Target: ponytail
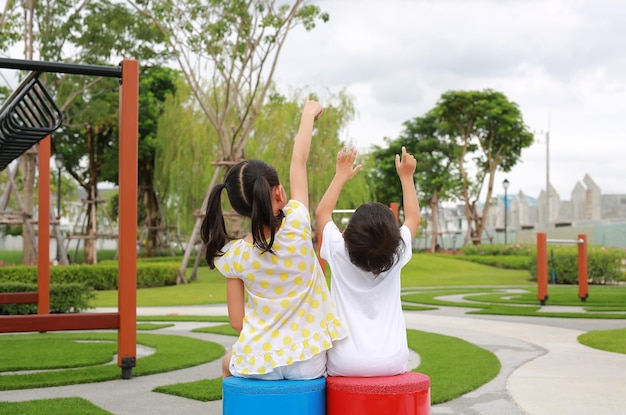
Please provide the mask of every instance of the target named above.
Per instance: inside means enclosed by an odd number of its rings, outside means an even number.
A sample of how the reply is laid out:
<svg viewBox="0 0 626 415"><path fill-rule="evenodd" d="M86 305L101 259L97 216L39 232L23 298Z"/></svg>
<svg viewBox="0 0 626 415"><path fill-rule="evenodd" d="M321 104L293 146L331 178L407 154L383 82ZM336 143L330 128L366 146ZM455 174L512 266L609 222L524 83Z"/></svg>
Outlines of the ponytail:
<svg viewBox="0 0 626 415"><path fill-rule="evenodd" d="M251 219L251 232L253 240L253 244L263 252L271 252L276 230L284 217L282 210L276 217L273 213L271 194L273 188L280 185L277 172L271 165L259 160L245 160L236 164L226 173L223 184L216 185L210 192L205 216L202 223L201 232L201 237L205 247L207 263L212 270L215 266L214 261L215 257L223 255L221 250L226 243L234 238L230 237L227 233L221 205L221 190L226 188L231 207L239 214ZM270 239L266 240L264 231L267 226L270 230Z"/></svg>
<svg viewBox="0 0 626 415"><path fill-rule="evenodd" d="M254 245L258 247L263 252L272 252L272 247L275 237L276 219L273 214L271 199L271 187L267 179L263 176L259 176L254 184L252 195L251 230ZM266 226L270 228L270 240L266 241L264 230Z"/></svg>
<svg viewBox="0 0 626 415"><path fill-rule="evenodd" d="M230 238L227 233L221 203L221 192L225 187L224 183L214 186L210 193L204 218L201 227L201 238L205 247L206 260L211 270L215 268L214 260L216 256L220 256L224 253L220 250Z"/></svg>

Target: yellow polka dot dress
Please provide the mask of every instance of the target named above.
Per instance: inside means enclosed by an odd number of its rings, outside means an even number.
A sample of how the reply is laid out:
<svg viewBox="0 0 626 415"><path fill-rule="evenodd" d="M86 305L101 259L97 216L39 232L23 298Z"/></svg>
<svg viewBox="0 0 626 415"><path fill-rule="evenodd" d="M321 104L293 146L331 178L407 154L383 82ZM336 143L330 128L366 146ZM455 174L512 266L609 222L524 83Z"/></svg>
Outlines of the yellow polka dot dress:
<svg viewBox="0 0 626 415"><path fill-rule="evenodd" d="M268 253L261 254L259 249L244 240L231 241L223 249L224 255L215 259L216 268L227 278L238 278L243 280L247 294L243 327L238 340L233 347L233 362L241 374L263 374L271 372L276 367L286 366L298 361L304 361L332 347L332 342L346 337L346 331L336 317L335 309L312 243L310 217L308 210L302 203L291 199L284 209L285 217L282 225L276 234L273 249L276 254Z"/></svg>

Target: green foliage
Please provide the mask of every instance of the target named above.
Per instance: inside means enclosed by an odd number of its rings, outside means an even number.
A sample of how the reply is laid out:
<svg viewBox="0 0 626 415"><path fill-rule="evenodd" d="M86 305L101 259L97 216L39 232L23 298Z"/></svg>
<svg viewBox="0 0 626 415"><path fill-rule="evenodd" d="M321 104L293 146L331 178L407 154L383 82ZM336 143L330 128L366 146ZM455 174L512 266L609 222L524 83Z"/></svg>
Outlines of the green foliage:
<svg viewBox="0 0 626 415"><path fill-rule="evenodd" d="M454 256L455 259L463 260L505 269L510 269L527 270L530 268L532 260L529 256L499 255L463 255L461 256Z"/></svg>
<svg viewBox="0 0 626 415"><path fill-rule="evenodd" d="M169 223L178 223L183 233L189 232L195 223L194 211L202 206L203 199L211 182L215 169L211 162L218 159L220 153L217 132L193 100L189 86L180 78L176 85L176 92L165 100L162 114L159 118L156 140L155 186L160 196L163 209Z"/></svg>
<svg viewBox="0 0 626 415"><path fill-rule="evenodd" d="M266 161L276 168L288 195L290 191L288 180L293 141L299 126L302 106L307 95L312 99L319 99L315 95L297 91L287 97L273 90L255 123L251 139L246 142L245 153L248 157ZM340 134L353 118L355 113L353 97L343 91L336 94L328 92L324 99L324 113L316 122L308 161L309 169L309 185L310 211L314 212L318 203L335 173L336 157L337 153L346 143L341 142ZM337 205L344 209L352 209L372 199L366 175L358 174L345 185Z"/></svg>
<svg viewBox="0 0 626 415"><path fill-rule="evenodd" d="M416 117L403 123L404 128L399 137L393 140L386 138L387 148L375 146L373 153L376 163L376 168L368 174L369 180L373 185L380 201L387 204L391 202L402 200L402 191L395 167L395 155L400 154L403 146L419 160L415 175L420 198L422 203L429 204L434 199L435 203L439 200L449 200L459 195L461 184L455 161L455 143L448 138L438 136L438 125L437 120L432 111L421 117Z"/></svg>
<svg viewBox="0 0 626 415"><path fill-rule="evenodd" d="M79 283L70 283L66 284L50 284L50 313L77 313L89 309L89 303L94 297L92 288ZM0 315L12 315L37 314L37 304L0 304ZM37 292L37 283L9 282L4 282L0 281L0 293Z"/></svg>
<svg viewBox="0 0 626 415"><path fill-rule="evenodd" d="M115 263L99 265L80 265L58 266L50 268L50 277L51 283L62 284L75 283L84 284L96 290L116 290L118 282L118 267ZM137 268L137 288L159 287L171 285L175 285L178 271L178 264L172 263L159 264L145 263L138 263ZM0 268L0 282L24 282L37 283L37 266L7 266Z"/></svg>
<svg viewBox="0 0 626 415"><path fill-rule="evenodd" d="M493 245L489 244L487 245L466 245L460 248L461 252L465 255L470 256L484 255L489 256L529 256L536 255L536 245L526 245L522 244L506 245Z"/></svg>

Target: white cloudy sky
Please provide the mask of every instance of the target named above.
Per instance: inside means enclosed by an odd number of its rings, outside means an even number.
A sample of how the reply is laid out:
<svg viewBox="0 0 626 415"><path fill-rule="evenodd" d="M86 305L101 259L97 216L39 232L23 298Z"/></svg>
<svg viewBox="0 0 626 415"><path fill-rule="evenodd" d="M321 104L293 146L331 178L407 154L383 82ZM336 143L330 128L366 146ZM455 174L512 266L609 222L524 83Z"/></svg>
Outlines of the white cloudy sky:
<svg viewBox="0 0 626 415"><path fill-rule="evenodd" d="M335 91L345 88L355 97L359 117L349 127L345 137L354 140L360 148L383 143L382 137L397 137L404 121L423 114L434 106L442 93L448 90L478 90L490 88L503 92L510 100L518 104L530 129L538 132L550 130L550 180L563 200L568 200L574 185L588 173L605 193L626 193L626 136L623 131L626 111L626 0L312 0L330 13L330 21L309 32L298 30L291 35L281 58L276 82L297 87L308 86ZM495 191L503 193L501 182L505 177L510 181L509 194L522 190L529 196L537 197L546 184L546 148L544 135L537 134L541 140L522 152L522 162L510 173L497 173Z"/></svg>

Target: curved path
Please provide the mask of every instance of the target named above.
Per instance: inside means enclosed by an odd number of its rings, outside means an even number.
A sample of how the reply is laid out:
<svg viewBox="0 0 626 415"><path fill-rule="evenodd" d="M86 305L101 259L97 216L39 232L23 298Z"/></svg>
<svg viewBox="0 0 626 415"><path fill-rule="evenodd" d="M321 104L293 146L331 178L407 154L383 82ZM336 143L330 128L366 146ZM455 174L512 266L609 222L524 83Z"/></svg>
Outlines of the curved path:
<svg viewBox="0 0 626 415"><path fill-rule="evenodd" d="M516 415L520 414L541 415L583 415L593 414L614 415L626 413L626 355L599 351L577 343L577 336L587 331L626 327L626 320L602 320L501 316L477 316L465 314L468 309L442 307L433 311L404 312L408 328L458 337L485 348L495 353L503 366L499 375L487 384L452 401L432 406L431 414L479 415ZM207 415L221 415L221 401L205 403L178 397L151 392L157 386L220 377L220 359L213 362L186 369L161 374L138 377L131 380L118 380L92 384L0 392L0 401L19 401L63 397L82 397L116 415L166 414ZM138 308L138 315L227 315L225 306ZM189 332L192 328L210 325L210 323L177 323L172 327L153 332L192 336L230 346L233 337Z"/></svg>

